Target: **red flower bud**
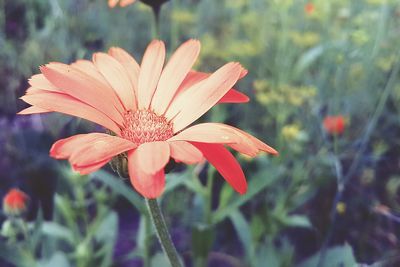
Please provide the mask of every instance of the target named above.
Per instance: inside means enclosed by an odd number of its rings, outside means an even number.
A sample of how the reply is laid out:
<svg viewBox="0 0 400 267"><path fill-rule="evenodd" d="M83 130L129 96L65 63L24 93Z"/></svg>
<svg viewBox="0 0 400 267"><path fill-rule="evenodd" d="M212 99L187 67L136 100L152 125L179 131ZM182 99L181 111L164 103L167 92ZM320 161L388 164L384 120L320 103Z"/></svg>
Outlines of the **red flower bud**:
<svg viewBox="0 0 400 267"><path fill-rule="evenodd" d="M326 132L330 134L335 135L341 134L344 132L345 126L345 119L343 116L339 115L337 116L326 116L323 121L323 126Z"/></svg>
<svg viewBox="0 0 400 267"><path fill-rule="evenodd" d="M13 188L14 189L9 190L7 194L4 196L3 201L3 209L6 214L13 215L18 215L22 213L26 210L28 197L25 193L17 189Z"/></svg>

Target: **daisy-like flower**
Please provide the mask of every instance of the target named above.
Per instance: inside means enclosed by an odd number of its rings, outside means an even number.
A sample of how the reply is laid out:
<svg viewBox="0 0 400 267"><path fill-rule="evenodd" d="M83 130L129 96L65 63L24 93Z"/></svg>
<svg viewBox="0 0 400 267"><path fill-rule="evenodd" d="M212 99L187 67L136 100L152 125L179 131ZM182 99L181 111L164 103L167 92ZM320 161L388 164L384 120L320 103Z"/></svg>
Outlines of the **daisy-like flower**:
<svg viewBox="0 0 400 267"><path fill-rule="evenodd" d="M115 136L103 133L81 134L57 141L50 150L50 156L59 159L68 159L75 170L82 174L94 172L110 161L113 157L124 152L128 153L128 169L131 183L136 190L146 198L157 198L163 191L165 183L164 168L171 156L175 161L191 164L207 159L236 191L242 194L246 192L247 186L244 174L239 164L225 146L229 147L253 158L261 151L277 155L277 151L249 134L231 126L219 123L203 123L188 127L193 122L199 118L217 103L239 103L248 101L248 97L231 87L248 72L238 63L230 62L211 74L196 72L191 69L200 52L200 41L190 40L181 45L174 53L164 68L165 52L164 42L155 40L150 43L145 52L140 67L133 57L120 48L113 47L107 53L95 53L92 60L79 60L69 65L58 63L51 63L41 67L41 74L33 75L29 81L30 87L21 99L32 105L18 114L58 112L83 118L101 125L115 133Z"/></svg>
<svg viewBox="0 0 400 267"><path fill-rule="evenodd" d="M26 194L18 189L12 188L14 189L9 190L7 194L4 196L3 201L3 209L5 213L12 215L18 215L22 213L26 210L28 197Z"/></svg>
<svg viewBox="0 0 400 267"><path fill-rule="evenodd" d="M108 0L108 5L110 8L114 8L118 3L120 7L125 7L137 1L135 0Z"/></svg>

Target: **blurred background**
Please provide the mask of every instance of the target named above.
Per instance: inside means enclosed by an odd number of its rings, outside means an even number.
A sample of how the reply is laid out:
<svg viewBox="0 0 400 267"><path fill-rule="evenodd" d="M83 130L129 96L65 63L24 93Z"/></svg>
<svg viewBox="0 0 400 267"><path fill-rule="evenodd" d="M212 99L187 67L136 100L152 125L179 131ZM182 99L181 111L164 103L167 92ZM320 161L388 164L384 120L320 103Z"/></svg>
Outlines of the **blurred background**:
<svg viewBox="0 0 400 267"><path fill-rule="evenodd" d="M240 197L208 166L175 166L168 175L166 192L160 201L174 241L187 266L207 266L217 267L334 266L400 266L400 59L400 3L396 0L313 0L172 0L163 4L160 15L160 35L170 52L188 38L198 38L203 46L195 69L210 72L230 61L239 61L250 73L237 84L237 89L247 94L252 101L245 104L226 104L217 106L205 116L209 120L227 123L248 131L280 151L278 158L265 155L252 159L237 155L246 174L249 185L248 193ZM141 197L134 192L127 179L118 177L109 166L89 176L78 176L65 161L57 161L49 157L48 151L54 141L72 135L102 129L86 121L57 114L26 116L15 115L27 105L18 99L28 87L27 78L39 72L39 66L52 61L69 63L81 58L91 59L92 53L116 46L126 49L140 61L145 48L152 38L156 29L152 9L141 2L125 7L108 8L106 0L0 0L0 194L3 198L3 210L1 214L0 266L87 267L168 266L155 237Z"/></svg>

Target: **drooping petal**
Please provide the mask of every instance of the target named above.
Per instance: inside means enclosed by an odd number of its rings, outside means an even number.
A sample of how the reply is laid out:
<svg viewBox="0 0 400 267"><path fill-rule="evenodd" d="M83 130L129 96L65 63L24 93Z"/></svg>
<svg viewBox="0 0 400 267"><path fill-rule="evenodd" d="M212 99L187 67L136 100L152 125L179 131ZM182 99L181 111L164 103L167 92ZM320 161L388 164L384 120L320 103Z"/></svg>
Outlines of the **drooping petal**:
<svg viewBox="0 0 400 267"><path fill-rule="evenodd" d="M161 169L163 169L168 162L170 157L170 151L168 143L164 141L155 141L157 142L142 143L135 151L135 157L137 157L137 162L140 166L142 171L148 174L153 174L157 173Z"/></svg>
<svg viewBox="0 0 400 267"><path fill-rule="evenodd" d="M234 89L230 89L218 102L219 103L244 103L249 101L249 97L246 95Z"/></svg>
<svg viewBox="0 0 400 267"><path fill-rule="evenodd" d="M255 137L248 133L239 129L227 125L228 127L233 128L245 136L252 141L252 142L257 148L257 149L273 155L277 155L279 154L278 151L271 147ZM235 147L235 144L229 144L232 148L242 153L245 153L241 151L239 151L241 150L237 148L239 147Z"/></svg>
<svg viewBox="0 0 400 267"><path fill-rule="evenodd" d="M174 158L176 162L182 162L186 164L194 164L202 161L203 160L203 156L201 152L194 146L188 142L184 141L168 141L170 148L171 157Z"/></svg>
<svg viewBox="0 0 400 267"><path fill-rule="evenodd" d="M225 128L216 126L216 124L210 123L204 123L200 124L197 124L186 129L174 136L167 141L178 141L176 140L187 141L199 142L208 143L220 143L225 144L232 143L236 143L240 142L240 138L235 134Z"/></svg>
<svg viewBox="0 0 400 267"><path fill-rule="evenodd" d="M121 113L124 111L118 98L113 89L100 82L96 79L77 69L67 65L59 63L52 63L40 68L44 75L51 83L64 92L81 101L88 104L97 109L100 110L117 123L122 124L123 120Z"/></svg>
<svg viewBox="0 0 400 267"><path fill-rule="evenodd" d="M198 148L202 152L204 156L218 171L224 178L235 190L241 194L246 193L247 189L247 184L245 176L241 167L237 161L233 156L223 145L219 144L210 144L194 142L192 144Z"/></svg>
<svg viewBox="0 0 400 267"><path fill-rule="evenodd" d="M146 198L153 199L159 197L162 193L164 189L165 185L165 176L164 169L160 169L160 170L153 174L149 174L148 172L143 171L139 157L135 150L128 153L128 169L131 182L133 186L140 194Z"/></svg>
<svg viewBox="0 0 400 267"><path fill-rule="evenodd" d="M72 164L72 168L76 171L81 175L85 175L89 174L98 170L110 161L111 161L112 158L108 158L99 162L93 163L86 165Z"/></svg>
<svg viewBox="0 0 400 267"><path fill-rule="evenodd" d="M120 129L118 125L114 121L104 114L98 110L68 95L60 93L52 92L47 92L45 93L39 93L27 95L21 97L22 100L32 105L45 110L58 112L78 117L94 122L107 128L119 135L120 133ZM20 114L26 114L25 112Z"/></svg>
<svg viewBox="0 0 400 267"><path fill-rule="evenodd" d="M108 52L111 56L117 60L125 69L129 76L134 93L135 97L136 105L137 107L138 86L138 82L140 70L140 66L132 56L124 50L120 48L116 47L111 47Z"/></svg>
<svg viewBox="0 0 400 267"><path fill-rule="evenodd" d="M165 58L165 46L163 42L159 40L153 40L149 45L146 50L141 63L138 85L138 103L139 109L147 109L149 106L159 80Z"/></svg>
<svg viewBox="0 0 400 267"><path fill-rule="evenodd" d="M133 88L128 74L123 66L115 59L109 55L104 53L97 53L93 55L93 61L95 65L98 70L104 77L114 90L115 90L121 101L127 110L136 110L136 102Z"/></svg>
<svg viewBox="0 0 400 267"><path fill-rule="evenodd" d="M171 57L169 61L163 71L160 77L157 88L155 92L152 100L151 105L155 112L163 115L182 82L183 81L195 62L199 54L200 50L200 41L192 39L186 42L179 47Z"/></svg>
<svg viewBox="0 0 400 267"><path fill-rule="evenodd" d="M82 134L59 140L53 144L50 150L50 156L51 156L57 159L68 159L73 166L88 166L92 164L98 163L129 150L136 148L136 144L122 138L102 133L92 133L88 134Z"/></svg>
<svg viewBox="0 0 400 267"><path fill-rule="evenodd" d="M200 117L219 101L237 81L241 72L242 68L239 63L228 63L215 72L208 78L201 82L199 87L195 85L190 88L180 95L171 104L166 114L167 119L172 119L174 125L174 133L182 129Z"/></svg>
<svg viewBox="0 0 400 267"><path fill-rule="evenodd" d="M99 162L103 160L133 149L137 147L137 145L130 141L116 136L106 134L96 139L83 145L78 149L73 152L69 158L69 161L74 165L86 165L90 164L94 162Z"/></svg>

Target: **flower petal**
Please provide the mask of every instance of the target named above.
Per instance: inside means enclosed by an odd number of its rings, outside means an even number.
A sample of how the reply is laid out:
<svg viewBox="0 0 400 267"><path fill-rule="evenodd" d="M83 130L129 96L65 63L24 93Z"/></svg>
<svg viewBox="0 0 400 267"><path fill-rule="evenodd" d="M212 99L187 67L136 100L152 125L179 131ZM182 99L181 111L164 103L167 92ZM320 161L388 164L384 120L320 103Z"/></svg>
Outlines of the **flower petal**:
<svg viewBox="0 0 400 267"><path fill-rule="evenodd" d="M241 194L246 193L247 189L247 184L245 176L241 167L237 161L233 156L223 145L217 144L210 144L194 142L192 144L198 148L202 152L204 156L218 171L223 177L235 190Z"/></svg>
<svg viewBox="0 0 400 267"><path fill-rule="evenodd" d="M42 74L36 74L31 77L28 82L32 87L44 90L57 92L61 92L62 91L48 81L46 77Z"/></svg>
<svg viewBox="0 0 400 267"><path fill-rule="evenodd" d="M89 174L98 170L110 161L113 158L108 158L99 162L93 163L86 165L73 164L72 167L75 171L76 171L81 175L85 175Z"/></svg>
<svg viewBox="0 0 400 267"><path fill-rule="evenodd" d="M190 141L208 143L236 143L240 142L240 138L236 135L227 129L222 127L218 127L218 125L213 123L203 123L201 124L197 124L186 129L174 136L167 141L175 141L179 140L184 141Z"/></svg>
<svg viewBox="0 0 400 267"><path fill-rule="evenodd" d="M36 106L33 106L29 107L17 113L19 115L26 115L42 113L47 113L52 111L50 111Z"/></svg>
<svg viewBox="0 0 400 267"><path fill-rule="evenodd" d="M184 141L168 141L170 148L171 157L175 159L176 162L182 162L188 164L192 164L197 163L203 160L203 156L201 152L194 146L188 142Z"/></svg>
<svg viewBox="0 0 400 267"><path fill-rule="evenodd" d="M182 82L183 81L195 62L199 54L200 50L200 41L191 39L180 46L171 57L169 61L163 71L160 77L157 88L155 92L152 100L151 105L155 112L163 115Z"/></svg>
<svg viewBox="0 0 400 267"><path fill-rule="evenodd" d="M100 82L96 79L77 69L67 65L59 63L52 63L40 68L44 75L51 83L64 92L99 110L103 111L109 117L117 123L122 124L123 122L123 118L120 112L124 110L123 109L115 92L109 87Z"/></svg>
<svg viewBox="0 0 400 267"><path fill-rule="evenodd" d="M249 97L246 95L234 89L230 89L218 102L219 103L244 103L249 101Z"/></svg>
<svg viewBox="0 0 400 267"><path fill-rule="evenodd" d="M224 143L229 146L241 153L245 154L251 157L255 157L261 150L274 155L279 153L274 149L253 136L239 129L232 126L220 123L201 123L203 124L198 124L184 130L180 133L172 138L172 140L180 140L193 141L205 143ZM224 142L219 140L227 136L226 139L231 141L229 142ZM220 137L217 135L221 135Z"/></svg>
<svg viewBox="0 0 400 267"><path fill-rule="evenodd" d="M48 92L44 93L39 93L27 95L21 97L22 100L32 105L45 110L58 112L78 117L94 122L107 128L119 135L120 133L120 129L118 125L114 121L98 110L68 95L60 93L52 92Z"/></svg>
<svg viewBox="0 0 400 267"><path fill-rule="evenodd" d="M142 60L139 77L138 86L138 103L139 109L148 108L154 93L160 77L165 58L165 46L163 42L159 40L153 40L149 45L146 50Z"/></svg>
<svg viewBox="0 0 400 267"><path fill-rule="evenodd" d="M157 142L142 143L134 152L137 158L138 156L137 162L140 166L142 171L148 174L156 174L159 170L163 169L168 162L170 157L170 151L168 143L164 141L155 141Z"/></svg>
<svg viewBox="0 0 400 267"><path fill-rule="evenodd" d="M159 197L162 193L164 189L165 185L165 174L163 169L161 169L154 174L150 174L142 170L141 161L139 155L137 154L135 149L135 151L128 152L128 169L131 182L133 186L140 194L146 198L153 199Z"/></svg>
<svg viewBox="0 0 400 267"><path fill-rule="evenodd" d="M125 69L130 79L131 83L134 92L136 104L137 107L138 86L138 82L140 70L140 66L139 65L136 61L129 53L122 49L117 47L111 47L108 52L111 56L117 60Z"/></svg>
<svg viewBox="0 0 400 267"><path fill-rule="evenodd" d="M108 0L108 5L110 8L114 8L117 4L119 1L120 0Z"/></svg>
<svg viewBox="0 0 400 267"><path fill-rule="evenodd" d="M122 138L102 133L91 133L89 134L82 134L59 140L53 144L50 150L50 156L59 159L68 159L73 166L88 166L92 164L98 163L129 150L136 148L136 144Z"/></svg>
<svg viewBox="0 0 400 267"><path fill-rule="evenodd" d="M124 106L126 110L137 110L136 102L133 88L128 74L123 66L115 59L109 55L104 53L97 53L93 55L93 61L96 67L115 91L119 97Z"/></svg>
<svg viewBox="0 0 400 267"><path fill-rule="evenodd" d="M120 7L125 7L129 5L134 3L136 0L120 0L120 4L119 2Z"/></svg>
<svg viewBox="0 0 400 267"><path fill-rule="evenodd" d="M208 78L199 83L199 86L194 85L179 96L171 104L166 114L167 119L172 119L174 125L174 133L182 129L200 117L219 101L237 81L241 72L242 68L239 63L228 63L215 72Z"/></svg>

